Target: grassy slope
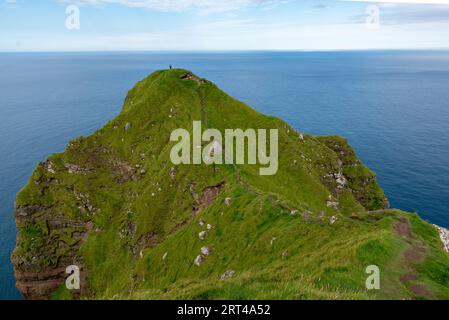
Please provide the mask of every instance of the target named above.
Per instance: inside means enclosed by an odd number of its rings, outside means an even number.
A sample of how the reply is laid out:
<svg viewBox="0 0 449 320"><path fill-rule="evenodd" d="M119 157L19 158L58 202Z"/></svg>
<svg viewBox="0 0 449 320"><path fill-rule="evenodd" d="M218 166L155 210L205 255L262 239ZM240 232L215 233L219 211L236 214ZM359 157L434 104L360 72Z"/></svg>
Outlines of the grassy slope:
<svg viewBox="0 0 449 320"><path fill-rule="evenodd" d="M420 298L410 287L423 284L430 293L426 297L449 298L449 257L442 251L436 230L416 216L393 210L381 210L386 204L383 192L376 183L374 174L360 163L346 141L338 137L314 137L306 134L301 140L298 133L281 120L262 115L240 102L233 99L208 82L202 84L189 80L179 80L185 70L158 71L140 82L129 92L121 114L92 136L73 141L64 153L50 156L54 174L45 169L43 165L37 168L30 182L17 197L17 205L39 205L49 208L49 215L56 213L85 222L92 221L95 227L79 252L89 272L89 285L94 298L169 299L173 298L298 299L331 299ZM172 145L169 141L170 132L177 128L191 128L193 120L203 120L203 126L223 130L227 128L279 128L279 172L274 176L259 176L257 166L239 165L209 166L201 165L179 166L175 168L174 179L170 178L171 164L169 154ZM36 266L56 266L66 252L64 245L48 248L62 239L70 245L75 230L67 228L57 233L48 230L43 222L36 222L20 229L21 239L14 256L24 257L39 256ZM191 192L200 195L205 188L226 183L214 203L196 214L191 210L195 203ZM382 273L381 290L367 291L365 287L365 267L378 264ZM418 261L407 261L404 252L417 243L426 249L425 259ZM395 232L395 225L405 216L413 233L409 239ZM208 246L212 253L199 268L193 263L202 246ZM328 176L341 171L348 180L344 190L338 189L334 178ZM201 219L213 226L203 242L197 235L206 228L198 223ZM68 174L66 164L74 164L86 170L87 174ZM405 283L400 281L400 276L411 272L416 273L417 279ZM226 270L235 270L235 277L223 281L219 278ZM326 206L329 196L340 204L337 210ZM54 298L69 297L62 287ZM329 224L331 215L339 218L335 224ZM225 205L225 198L232 198L230 206ZM86 203L96 209L85 209ZM297 215L289 214L296 209ZM129 130L124 129L129 122Z"/></svg>

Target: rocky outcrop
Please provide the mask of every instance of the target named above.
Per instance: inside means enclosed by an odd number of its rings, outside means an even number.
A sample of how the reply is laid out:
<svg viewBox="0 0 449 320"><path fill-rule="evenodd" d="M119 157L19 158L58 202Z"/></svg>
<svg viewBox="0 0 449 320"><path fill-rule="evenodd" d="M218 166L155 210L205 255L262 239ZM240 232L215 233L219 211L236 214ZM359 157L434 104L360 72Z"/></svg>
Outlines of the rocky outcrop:
<svg viewBox="0 0 449 320"><path fill-rule="evenodd" d="M234 277L236 272L233 270L228 270L220 276L220 280L222 280L223 281L231 278Z"/></svg>
<svg viewBox="0 0 449 320"><path fill-rule="evenodd" d="M196 205L193 209L195 213L197 213L206 208L218 197L220 193L223 189L226 183L222 182L218 184L218 185L205 188L201 194L201 196L199 196L195 193L193 184L190 189L193 197L196 203Z"/></svg>
<svg viewBox="0 0 449 320"><path fill-rule="evenodd" d="M30 272L22 271L16 268L15 270L16 282L16 286L23 295L25 299L47 299L51 298L51 296L64 282L66 274L65 273L66 268L62 268L50 269L45 271L35 272Z"/></svg>
<svg viewBox="0 0 449 320"><path fill-rule="evenodd" d="M327 166L329 171L323 176L323 181L335 194L339 194L344 190L349 190L357 200L360 203L368 210L374 210L385 209L389 207L388 200L383 191L378 185L376 181L376 175L370 170L364 166L358 158L355 152L345 139L337 136L322 136L317 139L324 144L338 156L338 161L332 164L326 163L321 165Z"/></svg>
<svg viewBox="0 0 449 320"><path fill-rule="evenodd" d="M198 77L191 73L187 73L181 76L182 81L183 80L190 80L195 82L201 85L207 83L207 81Z"/></svg>
<svg viewBox="0 0 449 320"><path fill-rule="evenodd" d="M80 221L71 220L64 216L56 214L49 208L36 205L34 206L18 206L15 212L16 222L18 230L16 248L11 258L13 264L16 280L16 286L26 300L50 299L55 291L64 284L67 277L66 267L74 265L80 268L80 289L72 292L74 298L88 294L87 281L87 271L83 269L83 264L78 255L79 246L87 239L88 234L93 228L93 224ZM63 236L70 235L70 242Z"/></svg>

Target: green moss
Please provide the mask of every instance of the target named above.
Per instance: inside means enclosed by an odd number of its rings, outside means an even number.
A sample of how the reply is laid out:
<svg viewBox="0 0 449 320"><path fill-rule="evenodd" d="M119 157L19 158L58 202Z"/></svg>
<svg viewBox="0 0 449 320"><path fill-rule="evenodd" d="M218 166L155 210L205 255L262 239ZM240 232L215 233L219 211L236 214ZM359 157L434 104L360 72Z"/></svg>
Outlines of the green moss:
<svg viewBox="0 0 449 320"><path fill-rule="evenodd" d="M19 230L20 236L21 237L20 248L22 252L32 252L37 250L44 246L45 242L44 241L44 237L46 233L45 227L41 224L35 224L29 225Z"/></svg>
<svg viewBox="0 0 449 320"><path fill-rule="evenodd" d="M65 284L62 284L52 296L51 299L54 300L73 300L73 291L67 289Z"/></svg>

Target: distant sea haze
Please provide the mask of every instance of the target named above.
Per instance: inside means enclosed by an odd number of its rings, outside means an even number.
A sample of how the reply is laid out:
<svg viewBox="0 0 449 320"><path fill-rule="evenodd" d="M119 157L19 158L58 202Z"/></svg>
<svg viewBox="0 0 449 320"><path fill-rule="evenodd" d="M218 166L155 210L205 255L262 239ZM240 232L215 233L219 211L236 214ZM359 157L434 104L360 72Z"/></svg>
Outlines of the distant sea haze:
<svg viewBox="0 0 449 320"><path fill-rule="evenodd" d="M377 173L379 182L386 192L392 207L419 213L425 220L449 228L449 51L377 51L373 52L335 52L281 53L277 52L225 53L34 53L0 54L0 120L0 158L0 299L20 299L9 260L15 241L16 232L13 213L15 195L27 182L34 168L50 154L62 151L70 140L81 135L88 135L118 114L128 91L138 81L158 69L165 69L170 65L187 69L214 82L223 90L261 112L283 118L299 131L319 135L338 134L347 138L365 164Z"/></svg>

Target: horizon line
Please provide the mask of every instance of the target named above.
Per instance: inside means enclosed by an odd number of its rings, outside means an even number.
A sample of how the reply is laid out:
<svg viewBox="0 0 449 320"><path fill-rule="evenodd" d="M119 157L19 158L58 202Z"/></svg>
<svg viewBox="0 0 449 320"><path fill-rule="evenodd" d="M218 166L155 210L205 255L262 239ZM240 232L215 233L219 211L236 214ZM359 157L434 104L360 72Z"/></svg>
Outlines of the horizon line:
<svg viewBox="0 0 449 320"><path fill-rule="evenodd" d="M288 53L303 52L346 52L369 51L449 51L449 47L437 47L433 48L363 48L341 49L267 49L216 49L192 50L188 49L184 50L183 49L177 50L143 50L124 50L120 49L114 50L31 50L21 51L17 50L5 51L0 50L0 54L29 53L222 53L255 52L284 52ZM347 1L355 1L360 2L366 0L344 0ZM367 0L369 1L376 2L373 0Z"/></svg>

